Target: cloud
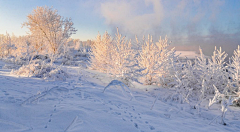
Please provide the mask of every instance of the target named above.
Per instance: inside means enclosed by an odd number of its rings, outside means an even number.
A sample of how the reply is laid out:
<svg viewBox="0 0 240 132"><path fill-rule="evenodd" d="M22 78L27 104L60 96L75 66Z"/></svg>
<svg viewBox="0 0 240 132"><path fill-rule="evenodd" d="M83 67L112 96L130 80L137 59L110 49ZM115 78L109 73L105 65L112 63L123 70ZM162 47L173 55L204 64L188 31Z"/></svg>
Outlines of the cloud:
<svg viewBox="0 0 240 132"><path fill-rule="evenodd" d="M138 2L134 1L129 2L125 1L112 1L104 3L101 4L101 10L102 16L106 19L106 23L111 26L117 28L115 27L119 27L124 32L128 32L132 34L141 34L153 29L159 26L164 15L162 6L161 1L157 0L145 0L145 10L147 10L147 7L151 6L154 8L149 12L151 13L143 13L142 15L141 10L144 10L138 7L143 7L143 5L137 6L135 5L138 5Z"/></svg>
<svg viewBox="0 0 240 132"><path fill-rule="evenodd" d="M168 35L169 39L173 41L172 44L178 47L182 47L186 46L197 47L201 46L202 48L206 50L206 54L210 55L215 46L221 46L227 50L230 54L237 46L240 42L240 36L237 34L240 34L240 16L237 12L238 8L234 12L229 9L232 3L230 1L220 0L207 1L197 0L173 0L169 1L165 0L133 0L129 1L125 0L121 1L115 1L106 1L101 3L100 11L102 16L105 20L106 24L110 26L114 30L118 26L121 32L121 33L130 37L136 35L140 36L143 35L152 34L156 41L159 36L163 36Z"/></svg>
<svg viewBox="0 0 240 132"><path fill-rule="evenodd" d="M220 7L224 5L225 1L223 0L212 0L214 1L210 4L212 9L210 19L215 20L216 20L216 18L220 11Z"/></svg>

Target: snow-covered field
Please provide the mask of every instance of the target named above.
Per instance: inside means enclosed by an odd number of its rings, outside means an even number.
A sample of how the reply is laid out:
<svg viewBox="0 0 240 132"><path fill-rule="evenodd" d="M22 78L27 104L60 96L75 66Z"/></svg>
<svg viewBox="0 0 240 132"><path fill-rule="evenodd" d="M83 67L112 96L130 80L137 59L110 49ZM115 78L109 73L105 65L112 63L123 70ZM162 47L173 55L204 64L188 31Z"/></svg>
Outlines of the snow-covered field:
<svg viewBox="0 0 240 132"><path fill-rule="evenodd" d="M200 113L195 109L193 104L180 104L167 98L171 95L171 90L160 88L156 90L156 86L145 86L135 83L134 84L135 87L130 88L134 97L131 101L130 98L130 92L124 92L119 85L112 85L103 92L104 88L112 81L107 75L99 72L72 66L64 66L63 68L69 73L71 77L65 81L47 81L42 79L31 77L20 77L10 74L11 70L3 68L5 62L0 61L0 131L5 132L27 131L52 132L59 132L63 131L76 132L145 132L153 131L174 132L197 131L202 132L211 131L236 132L240 131L240 107L230 107L225 120L227 124L225 126L219 123L221 113L219 104L216 104L208 110L207 106L208 100L202 104ZM160 95L152 110L150 110L157 95Z"/></svg>

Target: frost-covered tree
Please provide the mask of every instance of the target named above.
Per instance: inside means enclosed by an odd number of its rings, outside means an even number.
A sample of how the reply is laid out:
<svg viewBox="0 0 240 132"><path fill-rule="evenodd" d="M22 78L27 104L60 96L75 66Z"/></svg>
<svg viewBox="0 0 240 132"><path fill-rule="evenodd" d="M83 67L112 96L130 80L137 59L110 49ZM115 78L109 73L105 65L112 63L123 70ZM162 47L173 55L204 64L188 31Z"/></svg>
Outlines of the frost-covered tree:
<svg viewBox="0 0 240 132"><path fill-rule="evenodd" d="M179 68L181 68L181 64L179 63L177 55L175 53L175 48L169 49L169 43L167 37L167 36L163 39L160 37L158 42L156 42L156 50L157 50L159 54L158 59L158 64L160 67L157 73L159 77L160 81L159 83L158 81L158 85L164 86L171 87L173 86L176 79L174 74L180 70Z"/></svg>
<svg viewBox="0 0 240 132"><path fill-rule="evenodd" d="M232 55L231 61L229 67L229 72L231 73L230 75L232 80L231 87L231 92L240 92L240 46L238 46L238 47L234 52L233 57Z"/></svg>
<svg viewBox="0 0 240 132"><path fill-rule="evenodd" d="M122 81L126 84L128 85L130 77L131 77L132 69L131 69L134 64L134 58L135 54L133 50L132 49L131 41L132 40L128 41L117 31L115 38L112 39L110 35L106 32L102 37L99 33L94 42L91 46L91 55L90 60L91 58L91 64L90 68L102 71L103 72L108 73L114 77Z"/></svg>
<svg viewBox="0 0 240 132"><path fill-rule="evenodd" d="M152 41L152 37L148 36L148 40L147 40L142 44L142 48L139 52L138 61L138 63L142 70L141 71L144 78L144 80L145 84L149 85L154 84L159 84L163 86L167 86L171 81L171 79L174 75L174 71L175 63L177 58L176 58L174 49L170 50L168 49L169 47L167 36L165 39L161 39L161 36L159 40L159 41L155 43Z"/></svg>
<svg viewBox="0 0 240 132"><path fill-rule="evenodd" d="M227 56L227 54L220 49L215 48L215 49L211 58L206 57L203 53L201 48L199 48L200 53L200 57L195 58L195 63L193 64L191 60L188 60L185 64L183 63L180 71L176 72L177 82L175 86L178 92L182 94L181 96L184 95L188 95L189 99L197 100L197 104L194 106L199 110L201 102L205 99L210 95L214 94L215 89L216 88L212 86L216 86L220 92L225 93L229 86L228 85L229 82L228 77L229 75L226 68L225 60ZM189 91L191 91L189 96Z"/></svg>
<svg viewBox="0 0 240 132"><path fill-rule="evenodd" d="M149 35L148 37L148 40L143 43L142 46L141 50L140 50L138 58L138 62L139 66L143 69L142 72L142 73L145 77L145 84L150 85L157 81L156 78L156 70L158 69L157 65L158 59L157 55L155 48L156 47L153 42L151 37L151 40Z"/></svg>
<svg viewBox="0 0 240 132"><path fill-rule="evenodd" d="M178 97L180 103L181 102L191 102L188 100L194 96L192 96L193 94L195 95L196 90L196 86L198 86L198 81L196 77L196 70L191 60L186 60L188 61L184 64L185 63L180 63L181 67L181 70L179 70L175 73L176 79L175 85L174 87L176 90L176 94L172 97Z"/></svg>
<svg viewBox="0 0 240 132"><path fill-rule="evenodd" d="M73 26L73 21L72 23L71 18L65 18L61 16L57 13L57 10L55 10L46 6L44 7L38 7L34 9L32 13L27 16L28 20L27 22L23 23L23 26L26 26L30 31L31 35L34 39L33 43L36 49L38 49L43 45L45 45L48 52L49 53L51 53L56 54L63 44L66 43L67 39L73 34L75 34L76 30Z"/></svg>
<svg viewBox="0 0 240 132"><path fill-rule="evenodd" d="M110 59L115 61L110 61L108 70L109 72L110 73L116 77L124 78L125 79L130 76L129 74L131 71L131 67L135 64L134 59L135 54L132 48L131 40L127 41L126 38L119 33L118 28L117 30L117 34L116 32L115 37L113 40L112 45L110 45L110 49L109 51L110 55Z"/></svg>
<svg viewBox="0 0 240 132"><path fill-rule="evenodd" d="M204 79L206 88L205 92L208 94L213 94L215 90L214 89L213 85L215 85L221 93L224 90L228 83L228 74L225 60L227 56L227 55L223 50L222 52L221 46L218 50L215 46L215 49L211 58L206 58L203 54L201 48L200 51L201 56L197 58L195 66L197 71L196 72L196 77L198 80L199 84L200 85L196 86L196 90L200 91L201 89L201 85L202 79Z"/></svg>
<svg viewBox="0 0 240 132"><path fill-rule="evenodd" d="M17 37L14 41L16 47L15 54L17 57L21 57L26 58L26 56L28 56L30 52L35 52L35 48L32 46L30 45L32 45L31 42L31 36L27 36L29 35L25 36L21 36Z"/></svg>
<svg viewBox="0 0 240 132"><path fill-rule="evenodd" d="M210 108L213 104L221 102L221 113L222 111L220 118L221 116L221 124L226 125L225 121L224 120L226 115L226 111L227 112L229 108L228 106L232 105L234 101L239 100L240 98L240 97L232 96L225 93L228 92L227 87L226 90L223 91L224 93L219 92L218 88L214 85L213 85L215 92L215 94L213 98L211 99L209 99L209 103L208 108ZM214 121L216 118L213 120Z"/></svg>
<svg viewBox="0 0 240 132"><path fill-rule="evenodd" d="M226 70L226 64L225 60L227 56L227 54L223 51L222 50L220 46L219 51L215 46L215 49L213 53L212 58L208 60L209 65L208 74L205 78L206 79L205 82L206 82L208 87L207 88L209 93L213 93L215 91L213 87L213 85L215 85L221 93L224 90L228 83L228 74Z"/></svg>
<svg viewBox="0 0 240 132"><path fill-rule="evenodd" d="M91 62L90 68L98 70L103 72L107 72L108 69L107 69L110 62L115 60L110 60L110 46L112 45L112 41L111 36L107 33L109 32L105 32L103 36L102 37L99 33L97 36L93 44L92 46L91 44L91 54L90 58Z"/></svg>
<svg viewBox="0 0 240 132"><path fill-rule="evenodd" d="M240 98L240 46L238 46L238 47L234 52L233 56L230 59L229 65L228 68L229 73L231 81L229 81L229 94L233 96L239 97ZM235 105L236 105L240 106L240 99L237 99L233 102L234 104Z"/></svg>
<svg viewBox="0 0 240 132"><path fill-rule="evenodd" d="M73 40L74 48L75 50L80 51L82 46L82 41L79 40L79 39L75 39Z"/></svg>
<svg viewBox="0 0 240 132"><path fill-rule="evenodd" d="M11 37L7 32L6 35L1 35L0 38L0 56L2 57L6 57L12 54L13 50L14 50L15 46L12 41Z"/></svg>

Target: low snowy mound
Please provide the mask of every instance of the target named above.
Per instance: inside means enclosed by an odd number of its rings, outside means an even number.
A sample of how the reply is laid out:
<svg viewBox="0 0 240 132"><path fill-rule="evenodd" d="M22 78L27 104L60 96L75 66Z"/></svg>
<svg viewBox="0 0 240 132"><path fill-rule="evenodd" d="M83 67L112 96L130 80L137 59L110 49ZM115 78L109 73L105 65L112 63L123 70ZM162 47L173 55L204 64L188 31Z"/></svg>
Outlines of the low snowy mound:
<svg viewBox="0 0 240 132"><path fill-rule="evenodd" d="M24 65L17 70L16 71L12 71L12 73L20 76L35 77L41 78L49 80L65 80L69 77L68 74L59 67L51 64L49 63L42 62L38 60L34 60L34 61L27 65Z"/></svg>
<svg viewBox="0 0 240 132"><path fill-rule="evenodd" d="M51 80L65 80L70 77L69 76L65 71L64 71L60 68L54 68L56 69L52 69L47 75L46 73L44 79Z"/></svg>

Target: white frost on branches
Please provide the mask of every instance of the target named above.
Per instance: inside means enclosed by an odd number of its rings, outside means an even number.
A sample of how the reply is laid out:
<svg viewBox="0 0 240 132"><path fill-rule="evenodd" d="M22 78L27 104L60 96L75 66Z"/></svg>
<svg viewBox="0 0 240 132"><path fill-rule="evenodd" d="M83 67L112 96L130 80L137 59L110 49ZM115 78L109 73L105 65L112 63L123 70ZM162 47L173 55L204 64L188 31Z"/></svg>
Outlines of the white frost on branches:
<svg viewBox="0 0 240 132"><path fill-rule="evenodd" d="M107 33L109 32L105 32L103 36L102 37L99 33L97 36L93 44L92 46L91 44L91 50L90 54L91 54L90 58L91 62L90 68L98 70L102 72L107 72L108 68L108 64L109 64L111 60L110 59L110 55L109 53L111 49L110 48L112 41L111 36Z"/></svg>
<svg viewBox="0 0 240 132"><path fill-rule="evenodd" d="M174 73L176 69L174 64L177 59L175 55L175 53L174 49L170 50L168 49L169 47L168 40L166 36L165 39L161 39L161 36L158 42L154 43L152 39L152 37L148 36L148 40L145 41L142 45L142 47L140 51L139 50L139 55L137 59L142 72L142 74L144 78L144 83L148 85L156 84L164 87L168 86L168 83L173 82L172 78L174 77Z"/></svg>
<svg viewBox="0 0 240 132"><path fill-rule="evenodd" d="M23 24L23 26L26 26L30 31L31 36L35 39L32 43L33 43L36 49L37 49L43 45L46 47L44 47L48 52L48 54L52 53L55 54L59 52L58 50L65 44L68 38L77 31L73 26L73 21L72 23L71 18L64 18L57 13L57 10L55 10L46 6L44 7L37 7L37 8L33 10L32 14L27 15L28 21Z"/></svg>
<svg viewBox="0 0 240 132"><path fill-rule="evenodd" d="M135 54L134 53L132 49L131 41L127 41L117 30L117 32L114 39L112 39L110 35L106 32L105 33L102 38L100 34L99 33L91 48L91 64L90 68L98 70L103 72L108 73L113 76L113 77L122 81L128 85L129 81L131 77L131 67L135 64L134 59Z"/></svg>

